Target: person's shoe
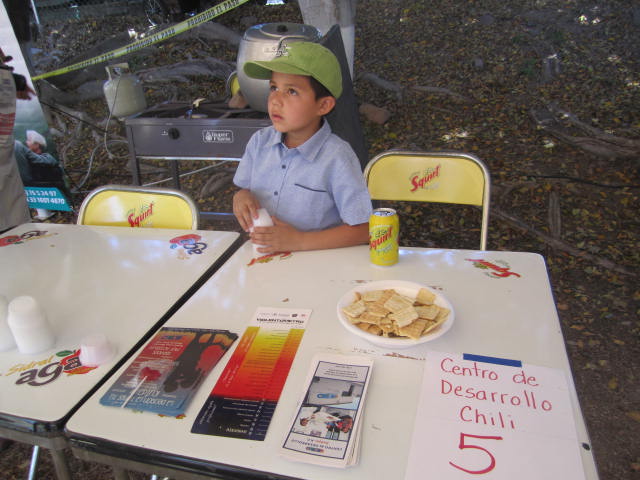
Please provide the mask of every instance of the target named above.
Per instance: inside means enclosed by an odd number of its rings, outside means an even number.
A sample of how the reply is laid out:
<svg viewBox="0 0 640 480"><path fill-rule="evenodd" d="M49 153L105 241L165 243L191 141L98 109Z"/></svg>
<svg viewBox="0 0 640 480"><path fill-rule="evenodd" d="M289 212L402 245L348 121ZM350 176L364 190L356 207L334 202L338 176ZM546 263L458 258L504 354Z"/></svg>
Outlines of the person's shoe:
<svg viewBox="0 0 640 480"><path fill-rule="evenodd" d="M37 213L36 217L35 218L40 221L44 221L48 219L53 216L55 212L45 209L38 209L40 208L36 209Z"/></svg>

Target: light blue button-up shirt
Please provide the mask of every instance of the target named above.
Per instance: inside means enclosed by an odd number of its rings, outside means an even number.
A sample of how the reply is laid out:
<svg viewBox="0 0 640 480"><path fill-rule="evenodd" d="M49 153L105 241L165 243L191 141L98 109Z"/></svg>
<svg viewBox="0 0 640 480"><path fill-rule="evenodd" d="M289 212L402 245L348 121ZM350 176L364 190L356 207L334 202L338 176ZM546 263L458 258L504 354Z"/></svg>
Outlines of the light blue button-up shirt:
<svg viewBox="0 0 640 480"><path fill-rule="evenodd" d="M239 188L249 189L269 213L303 231L322 230L342 224L355 225L368 222L372 211L371 201L358 159L350 145L331 132L328 122L324 121L322 127L305 143L295 148L288 149L282 141L282 134L270 126L256 132L249 141L234 177L234 182Z"/></svg>

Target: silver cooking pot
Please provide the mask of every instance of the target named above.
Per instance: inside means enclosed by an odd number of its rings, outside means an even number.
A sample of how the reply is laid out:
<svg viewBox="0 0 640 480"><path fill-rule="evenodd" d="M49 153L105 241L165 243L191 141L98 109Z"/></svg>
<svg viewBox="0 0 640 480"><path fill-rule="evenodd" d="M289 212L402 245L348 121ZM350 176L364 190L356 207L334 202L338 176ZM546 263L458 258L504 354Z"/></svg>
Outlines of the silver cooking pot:
<svg viewBox="0 0 640 480"><path fill-rule="evenodd" d="M244 64L248 61L266 61L274 58L281 42L305 41L318 42L322 35L317 28L310 25L290 23L268 23L252 26L246 31L240 41L237 62L237 73L239 85L243 95L251 107L260 111L267 112L267 100L269 93L269 81L250 78L244 73Z"/></svg>

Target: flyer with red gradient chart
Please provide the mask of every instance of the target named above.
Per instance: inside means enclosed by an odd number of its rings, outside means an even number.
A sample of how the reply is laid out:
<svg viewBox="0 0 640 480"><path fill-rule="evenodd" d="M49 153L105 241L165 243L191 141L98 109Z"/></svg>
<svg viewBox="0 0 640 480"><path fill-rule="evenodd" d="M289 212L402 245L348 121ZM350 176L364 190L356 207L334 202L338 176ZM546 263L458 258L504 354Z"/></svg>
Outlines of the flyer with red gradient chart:
<svg viewBox="0 0 640 480"><path fill-rule="evenodd" d="M311 314L311 309L294 309L258 307L250 324L245 331L224 370L198 415L191 429L192 433L247 439L260 441L264 440L272 417L306 327Z"/></svg>
<svg viewBox="0 0 640 480"><path fill-rule="evenodd" d="M101 405L149 411L168 416L178 416L184 413L193 395L206 376L224 355L237 338L237 334L224 330L220 330L164 327L158 332L103 396L100 401Z"/></svg>

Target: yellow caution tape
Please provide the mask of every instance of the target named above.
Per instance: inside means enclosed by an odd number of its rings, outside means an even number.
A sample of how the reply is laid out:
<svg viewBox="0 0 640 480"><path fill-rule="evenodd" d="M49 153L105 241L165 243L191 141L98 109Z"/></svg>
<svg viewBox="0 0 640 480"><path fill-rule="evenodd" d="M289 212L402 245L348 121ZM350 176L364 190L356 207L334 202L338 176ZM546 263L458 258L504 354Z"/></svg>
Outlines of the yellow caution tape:
<svg viewBox="0 0 640 480"><path fill-rule="evenodd" d="M32 77L33 81L55 76L102 63L121 56L126 55L154 44L160 42L198 26L239 6L250 0L226 0L190 18L161 31L130 44L86 60L49 72Z"/></svg>

